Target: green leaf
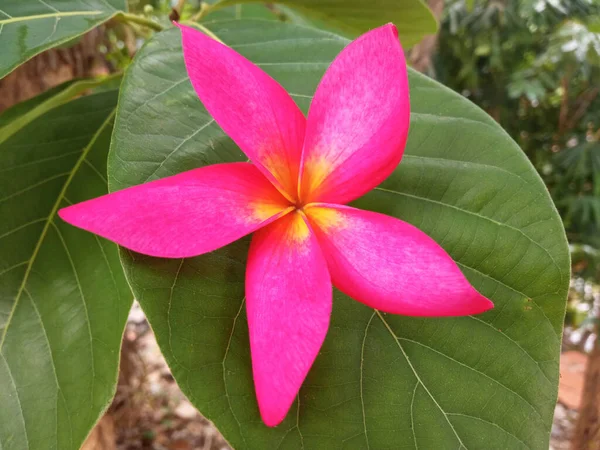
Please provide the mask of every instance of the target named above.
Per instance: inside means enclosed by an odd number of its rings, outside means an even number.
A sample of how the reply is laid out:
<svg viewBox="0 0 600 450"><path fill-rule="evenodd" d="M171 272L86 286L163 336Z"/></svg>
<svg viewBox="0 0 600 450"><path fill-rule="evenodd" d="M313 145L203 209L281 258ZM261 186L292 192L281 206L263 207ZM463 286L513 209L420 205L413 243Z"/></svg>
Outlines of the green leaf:
<svg viewBox="0 0 600 450"><path fill-rule="evenodd" d="M0 449L5 450L77 450L110 401L116 387L120 342L132 297L119 264L117 248L111 243L64 223L56 216L59 208L106 193L106 162L118 92L113 90L77 99L47 111L13 134L0 145L0 346Z"/></svg>
<svg viewBox="0 0 600 450"><path fill-rule="evenodd" d="M1 78L29 59L45 50L62 44L86 32L109 19L121 11L126 11L126 0L68 0L54 1L32 0L3 0L0 5L0 74Z"/></svg>
<svg viewBox="0 0 600 450"><path fill-rule="evenodd" d="M267 5L261 3L251 4L242 4L238 3L230 7L220 8L205 16L204 21L226 20L235 19L250 19L273 20L277 20L278 18L275 12L267 7ZM209 4L214 2L208 1Z"/></svg>
<svg viewBox="0 0 600 450"><path fill-rule="evenodd" d="M157 259L123 251L121 257L129 280L155 332L162 351L180 387L200 411L214 422L231 444L238 449L428 448L547 449L557 390L561 330L569 278L569 255L562 225L543 183L520 149L492 119L468 101L426 77L410 71L412 122L406 154L398 169L381 186L355 203L359 207L382 212L406 220L432 236L450 253L476 288L495 302L496 308L481 316L429 320L380 314L336 291L331 325L323 348L286 420L278 428L267 428L260 420L253 389L244 301L244 276L248 237L208 255L182 260ZM218 127L197 98L186 75L177 30L156 35L137 55L123 82L109 161L111 191L209 164L245 160L245 156ZM267 71L287 89L305 112L322 74L347 41L330 33L275 22L239 21L208 24L213 33Z"/></svg>
<svg viewBox="0 0 600 450"><path fill-rule="evenodd" d="M283 12L289 16L292 21L306 22L320 28L331 28L348 36L353 37L389 22L393 22L398 28L400 39L404 47L408 48L421 40L425 35L435 33L437 29L437 23L428 7L420 0L379 0L375 2L362 0L277 0L273 3L284 6ZM256 3L262 0L220 0L213 5L213 10L243 3Z"/></svg>
<svg viewBox="0 0 600 450"><path fill-rule="evenodd" d="M24 127L53 108L65 103L86 91L110 84L115 81L120 81L122 75L117 73L106 77L94 79L84 79L77 81L69 81L55 88L50 90L51 94L44 93L28 101L16 105L4 113L0 117L0 144Z"/></svg>

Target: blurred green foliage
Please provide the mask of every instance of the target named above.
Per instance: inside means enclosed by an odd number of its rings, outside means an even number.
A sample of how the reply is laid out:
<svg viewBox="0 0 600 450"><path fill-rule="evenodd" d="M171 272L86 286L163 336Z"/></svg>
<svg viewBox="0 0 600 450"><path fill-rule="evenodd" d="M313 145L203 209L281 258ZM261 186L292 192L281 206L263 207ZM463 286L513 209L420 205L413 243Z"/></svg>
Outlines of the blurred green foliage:
<svg viewBox="0 0 600 450"><path fill-rule="evenodd" d="M546 182L561 212L571 241L600 247L600 71L600 3L590 0L530 0L500 1L496 0L468 2L461 0L448 2L440 33L439 50L434 65L435 77L481 106L496 119L523 148Z"/></svg>

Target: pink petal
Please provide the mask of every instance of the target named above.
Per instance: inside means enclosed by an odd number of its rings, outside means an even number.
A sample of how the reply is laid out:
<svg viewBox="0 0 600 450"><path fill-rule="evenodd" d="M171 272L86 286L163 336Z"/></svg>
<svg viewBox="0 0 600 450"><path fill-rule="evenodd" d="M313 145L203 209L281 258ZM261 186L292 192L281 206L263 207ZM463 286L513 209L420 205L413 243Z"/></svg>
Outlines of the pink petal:
<svg viewBox="0 0 600 450"><path fill-rule="evenodd" d="M286 212L289 204L265 177L251 163L232 163L208 166L133 187L74 205L60 210L58 215L66 222L106 238L134 251L152 256L177 258L194 256L211 251L234 241L271 222Z"/></svg>
<svg viewBox="0 0 600 450"><path fill-rule="evenodd" d="M247 310L254 380L259 407L263 421L269 426L275 426L284 419L321 347L328 328L332 305L332 288L326 264L316 240L300 213L291 213L255 233L250 247L246 278Z"/></svg>
<svg viewBox="0 0 600 450"><path fill-rule="evenodd" d="M192 28L178 25L182 32L183 49L186 68L195 91L208 111L222 128L271 181L287 193L289 197L296 198L298 173L305 128L305 117L285 90L274 80L259 68L235 51Z"/></svg>
<svg viewBox="0 0 600 450"><path fill-rule="evenodd" d="M410 224L388 216L340 205L323 204L315 206L311 205L304 208L326 257L333 284L349 296L372 307L386 312L414 316L457 316L481 313L493 307L493 303L477 292L469 283L451 257L431 238Z"/></svg>
<svg viewBox="0 0 600 450"><path fill-rule="evenodd" d="M408 134L410 110L407 72L404 54L397 37L395 25L389 24L364 34L345 48L329 67L317 89L309 111L303 154L300 198L304 203L320 201L338 203L346 203L364 194L387 178L401 160Z"/></svg>

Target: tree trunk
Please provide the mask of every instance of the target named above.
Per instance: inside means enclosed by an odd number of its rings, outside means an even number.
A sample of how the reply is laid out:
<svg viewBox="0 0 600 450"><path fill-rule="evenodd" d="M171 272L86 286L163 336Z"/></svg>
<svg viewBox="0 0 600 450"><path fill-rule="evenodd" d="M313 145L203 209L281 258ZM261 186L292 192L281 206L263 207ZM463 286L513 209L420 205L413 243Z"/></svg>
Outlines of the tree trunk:
<svg viewBox="0 0 600 450"><path fill-rule="evenodd" d="M80 41L71 47L51 49L37 56L20 66L7 76L0 80L0 112L15 104L35 96L57 85L74 78L86 77L109 73L109 67L102 55L97 51L104 39L104 27L97 27L81 37Z"/></svg>
<svg viewBox="0 0 600 450"><path fill-rule="evenodd" d="M571 450L600 450L600 341L596 340L595 346L589 358L585 374L585 380L581 406L578 419L573 437Z"/></svg>

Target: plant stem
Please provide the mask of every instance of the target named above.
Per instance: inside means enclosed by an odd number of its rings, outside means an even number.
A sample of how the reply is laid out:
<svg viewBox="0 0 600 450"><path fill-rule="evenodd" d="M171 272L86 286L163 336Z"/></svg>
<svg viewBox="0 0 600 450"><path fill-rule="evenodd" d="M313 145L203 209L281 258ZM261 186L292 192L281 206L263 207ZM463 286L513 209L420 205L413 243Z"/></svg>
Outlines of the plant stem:
<svg viewBox="0 0 600 450"><path fill-rule="evenodd" d="M194 22L196 22L202 19L205 15L209 13L212 7L208 4L204 2L203 1L200 5L200 9L190 20Z"/></svg>
<svg viewBox="0 0 600 450"><path fill-rule="evenodd" d="M178 0L176 5L172 8L171 12L169 15L169 19L172 21L178 22L180 20L183 13L184 5L186 0Z"/></svg>
<svg viewBox="0 0 600 450"><path fill-rule="evenodd" d="M600 89L597 87L592 88L592 89L584 91L580 96L577 102L578 106L577 111L573 114L569 120L566 125L566 130L570 130L576 127L579 121L587 111L589 106L600 92Z"/></svg>
<svg viewBox="0 0 600 450"><path fill-rule="evenodd" d="M581 404L579 410L579 415L573 436L572 445L571 450L596 450L600 449L600 382L600 343L597 338L593 350L589 355L587 365L585 372L585 380Z"/></svg>
<svg viewBox="0 0 600 450"><path fill-rule="evenodd" d="M146 18L134 14L126 13L119 13L115 18L120 21L127 23L127 22L132 23L138 24L152 29L156 31L163 31L163 26L158 23Z"/></svg>
<svg viewBox="0 0 600 450"><path fill-rule="evenodd" d="M175 8L181 16L182 11L183 13L183 8L186 0L178 0L177 4L175 7Z"/></svg>
<svg viewBox="0 0 600 450"><path fill-rule="evenodd" d="M276 16L278 20L285 22L291 21L287 14L283 12L283 11L273 4L271 3L267 3L263 5L268 9Z"/></svg>
<svg viewBox="0 0 600 450"><path fill-rule="evenodd" d="M562 96L559 114L558 130L561 135L565 132L565 128L569 107L568 97L569 95L569 82L568 75L565 75L561 80Z"/></svg>

